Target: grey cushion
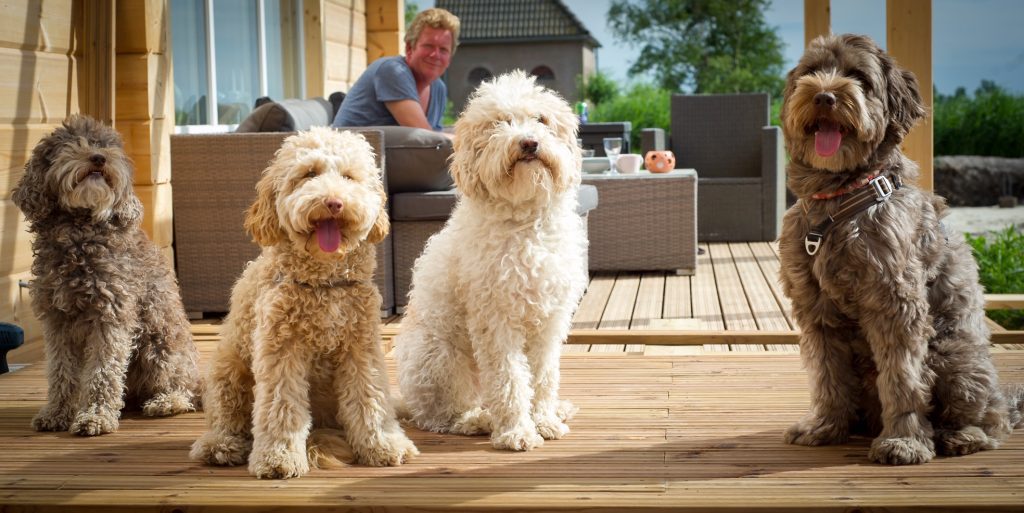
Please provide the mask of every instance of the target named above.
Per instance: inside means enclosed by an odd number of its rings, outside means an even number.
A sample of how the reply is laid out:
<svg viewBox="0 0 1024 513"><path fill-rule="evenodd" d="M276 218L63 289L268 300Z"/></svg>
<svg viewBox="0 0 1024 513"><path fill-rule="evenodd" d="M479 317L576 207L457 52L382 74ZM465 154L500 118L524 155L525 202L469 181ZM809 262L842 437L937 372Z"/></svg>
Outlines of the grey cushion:
<svg viewBox="0 0 1024 513"><path fill-rule="evenodd" d="M418 192L408 192L391 195L391 221L410 221L447 220L457 200L457 194L454 188L442 191Z"/></svg>
<svg viewBox="0 0 1024 513"><path fill-rule="evenodd" d="M391 221L442 221L447 220L456 203L458 196L455 189L441 191L397 193L391 196ZM584 184L579 187L577 214L584 215L598 206L598 192L596 186Z"/></svg>
<svg viewBox="0 0 1024 513"><path fill-rule="evenodd" d="M332 107L330 103L322 98L314 98L309 100L291 99L265 103L253 110L237 127L236 132L240 133L255 132L290 132L298 130L307 130L314 126L325 126L330 125Z"/></svg>
<svg viewBox="0 0 1024 513"><path fill-rule="evenodd" d="M393 194L412 192L443 191L452 188L453 182L448 170L448 158L452 152L451 140L441 133L426 129L396 126L373 127L383 131L388 193Z"/></svg>

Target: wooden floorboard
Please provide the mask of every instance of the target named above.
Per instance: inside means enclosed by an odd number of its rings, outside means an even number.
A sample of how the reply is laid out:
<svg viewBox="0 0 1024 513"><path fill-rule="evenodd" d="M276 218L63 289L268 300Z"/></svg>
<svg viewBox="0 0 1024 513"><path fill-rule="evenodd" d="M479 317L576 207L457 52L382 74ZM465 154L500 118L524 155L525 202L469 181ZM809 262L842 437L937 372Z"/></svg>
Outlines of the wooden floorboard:
<svg viewBox="0 0 1024 513"><path fill-rule="evenodd" d="M203 412L157 420L126 414L117 433L84 439L63 433L35 433L28 425L45 400L45 366L35 364L0 378L0 510L24 512L137 511L141 512L344 511L402 512L459 511L774 511L896 512L903 511L1024 511L1024 429L1020 429L998 450L960 457L943 457L921 466L893 467L874 464L867 459L870 440L860 437L838 446L799 447L782 444L782 432L805 412L808 404L807 377L796 354L735 353L663 356L569 354L562 356L562 395L580 407L569 435L525 454L492 450L487 438L436 434L405 427L422 454L401 467L374 468L356 465L313 471L299 479L280 481L252 479L244 467L210 467L188 460L189 445L205 430ZM1024 382L1024 352L1007 351L993 357L1004 382ZM212 328L200 327L195 332L204 364L217 341ZM390 377L394 388L394 361L388 358Z"/></svg>

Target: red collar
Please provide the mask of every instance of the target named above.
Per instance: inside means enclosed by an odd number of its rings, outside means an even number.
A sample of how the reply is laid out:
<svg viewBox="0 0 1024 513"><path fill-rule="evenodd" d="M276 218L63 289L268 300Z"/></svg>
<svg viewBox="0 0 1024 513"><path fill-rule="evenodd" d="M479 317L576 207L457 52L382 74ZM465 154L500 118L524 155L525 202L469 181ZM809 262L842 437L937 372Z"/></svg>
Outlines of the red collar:
<svg viewBox="0 0 1024 513"><path fill-rule="evenodd" d="M821 192L810 195L812 199L823 200L832 199L849 193L864 187L872 180L879 176L876 174L871 174L846 187L830 192Z"/></svg>

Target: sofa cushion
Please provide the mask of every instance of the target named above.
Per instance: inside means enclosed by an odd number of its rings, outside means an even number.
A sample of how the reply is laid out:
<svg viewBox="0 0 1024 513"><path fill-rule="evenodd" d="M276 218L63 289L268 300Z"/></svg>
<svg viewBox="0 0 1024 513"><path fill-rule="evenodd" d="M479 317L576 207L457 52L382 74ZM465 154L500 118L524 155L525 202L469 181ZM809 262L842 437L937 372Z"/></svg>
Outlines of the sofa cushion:
<svg viewBox="0 0 1024 513"><path fill-rule="evenodd" d="M578 215L585 215L593 209L598 207L599 202L598 191L596 186L588 184L581 184L578 193L578 203L576 211Z"/></svg>
<svg viewBox="0 0 1024 513"><path fill-rule="evenodd" d="M387 186L389 194L412 192L443 191L452 188L453 182L448 170L448 159L452 152L451 139L441 133L426 129L397 126L372 127L384 132L384 145Z"/></svg>
<svg viewBox="0 0 1024 513"><path fill-rule="evenodd" d="M290 132L300 130L307 130L314 126L330 126L332 107L330 103L322 98L314 98L309 100L291 99L267 102L254 109L237 127L236 132L240 133L257 132Z"/></svg>

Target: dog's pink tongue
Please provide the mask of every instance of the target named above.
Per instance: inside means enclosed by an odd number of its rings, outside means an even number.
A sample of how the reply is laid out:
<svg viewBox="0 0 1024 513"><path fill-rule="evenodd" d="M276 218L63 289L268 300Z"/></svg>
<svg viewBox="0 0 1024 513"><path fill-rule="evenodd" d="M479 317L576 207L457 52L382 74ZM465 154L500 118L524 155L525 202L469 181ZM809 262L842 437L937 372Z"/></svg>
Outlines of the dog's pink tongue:
<svg viewBox="0 0 1024 513"><path fill-rule="evenodd" d="M332 253L336 251L340 244L340 233L336 219L332 218L323 220L317 222L316 228L318 243L321 250L327 253Z"/></svg>
<svg viewBox="0 0 1024 513"><path fill-rule="evenodd" d="M828 157L837 152L841 144L842 136L837 123L823 121L818 124L818 129L815 133L815 148L818 155L824 157Z"/></svg>

